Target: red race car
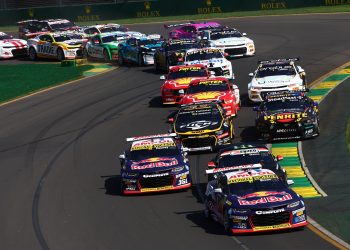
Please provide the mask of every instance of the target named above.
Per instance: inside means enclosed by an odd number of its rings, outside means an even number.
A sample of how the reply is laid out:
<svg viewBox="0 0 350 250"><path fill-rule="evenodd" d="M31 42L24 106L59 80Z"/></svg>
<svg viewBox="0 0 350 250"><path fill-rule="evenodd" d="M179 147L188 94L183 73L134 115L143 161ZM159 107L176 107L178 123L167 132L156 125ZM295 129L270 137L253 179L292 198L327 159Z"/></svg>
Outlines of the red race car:
<svg viewBox="0 0 350 250"><path fill-rule="evenodd" d="M215 101L219 100L223 101L222 105L226 111L226 115L231 116L236 116L237 112L240 108L240 97L239 90L237 85L231 84L226 78L222 77L214 77L216 78L204 79L196 79L191 82L184 96L181 100L181 104L187 104L206 101Z"/></svg>
<svg viewBox="0 0 350 250"><path fill-rule="evenodd" d="M163 104L179 104L181 100L184 95L185 91L192 80L197 79L208 79L210 76L210 74L205 66L200 64L186 66L185 65L179 66L174 66L169 68L169 72L166 79L164 75L159 78L162 80L166 80L161 87L161 93Z"/></svg>

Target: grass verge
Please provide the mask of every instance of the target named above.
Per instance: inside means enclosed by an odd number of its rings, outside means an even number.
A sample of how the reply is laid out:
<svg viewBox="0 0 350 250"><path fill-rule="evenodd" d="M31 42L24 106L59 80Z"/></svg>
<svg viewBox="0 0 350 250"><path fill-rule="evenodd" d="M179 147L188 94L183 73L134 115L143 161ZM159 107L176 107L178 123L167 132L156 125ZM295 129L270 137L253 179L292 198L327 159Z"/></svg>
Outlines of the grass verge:
<svg viewBox="0 0 350 250"><path fill-rule="evenodd" d="M91 65L85 65L77 67L61 67L60 64L20 64L16 65L0 65L0 103L43 89L49 87L80 78L83 76L83 72L93 68Z"/></svg>
<svg viewBox="0 0 350 250"><path fill-rule="evenodd" d="M109 23L132 24L143 24L155 22L162 22L184 20L196 20L215 19L235 17L257 16L280 15L302 14L323 13L331 13L346 12L350 12L350 5L338 5L334 6L328 6L308 7L304 8L284 9L263 10L255 11L242 11L221 13L203 14L193 15L171 16L160 17L144 18L138 18L120 19L100 21L82 22L76 22L76 24L81 25L92 25L98 23ZM4 32L17 32L17 26L0 26L0 30Z"/></svg>

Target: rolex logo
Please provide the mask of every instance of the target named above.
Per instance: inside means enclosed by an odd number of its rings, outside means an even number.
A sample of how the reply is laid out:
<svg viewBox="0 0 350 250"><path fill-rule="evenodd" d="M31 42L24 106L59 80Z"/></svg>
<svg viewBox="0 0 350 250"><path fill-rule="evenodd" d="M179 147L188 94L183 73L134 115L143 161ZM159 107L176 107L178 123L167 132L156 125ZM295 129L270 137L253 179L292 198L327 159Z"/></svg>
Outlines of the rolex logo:
<svg viewBox="0 0 350 250"><path fill-rule="evenodd" d="M146 11L149 11L151 8L151 3L149 2L144 2L144 6Z"/></svg>
<svg viewBox="0 0 350 250"><path fill-rule="evenodd" d="M86 14L90 14L91 12L91 6L85 6L85 8L84 9Z"/></svg>
<svg viewBox="0 0 350 250"><path fill-rule="evenodd" d="M29 9L28 12L29 17L34 17L34 13L33 9Z"/></svg>
<svg viewBox="0 0 350 250"><path fill-rule="evenodd" d="M207 6L211 6L212 4L212 0L206 0L206 4Z"/></svg>

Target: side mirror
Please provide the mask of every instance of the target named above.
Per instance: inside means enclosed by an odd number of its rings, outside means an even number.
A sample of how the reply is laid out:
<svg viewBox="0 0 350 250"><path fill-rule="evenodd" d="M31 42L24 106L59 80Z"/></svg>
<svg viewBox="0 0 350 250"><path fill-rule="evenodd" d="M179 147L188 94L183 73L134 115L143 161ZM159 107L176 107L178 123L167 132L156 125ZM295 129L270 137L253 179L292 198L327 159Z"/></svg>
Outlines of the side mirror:
<svg viewBox="0 0 350 250"><path fill-rule="evenodd" d="M277 155L276 160L278 161L282 161L283 160L283 156L281 155Z"/></svg>
<svg viewBox="0 0 350 250"><path fill-rule="evenodd" d="M204 36L203 39L204 40L208 40L208 37Z"/></svg>
<svg viewBox="0 0 350 250"><path fill-rule="evenodd" d="M242 33L242 36L247 36L247 33Z"/></svg>
<svg viewBox="0 0 350 250"><path fill-rule="evenodd" d="M290 186L294 184L294 181L289 179L287 181L288 186ZM214 189L214 191L215 191L215 190Z"/></svg>
<svg viewBox="0 0 350 250"><path fill-rule="evenodd" d="M215 163L213 161L209 161L211 162L208 162L208 168L214 168L215 167Z"/></svg>
<svg viewBox="0 0 350 250"><path fill-rule="evenodd" d="M254 73L249 73L249 76L252 77L254 76Z"/></svg>
<svg viewBox="0 0 350 250"><path fill-rule="evenodd" d="M178 89L178 94L182 95L186 94L185 93L184 89L180 89L179 91Z"/></svg>
<svg viewBox="0 0 350 250"><path fill-rule="evenodd" d="M225 52L224 55L224 57L228 57L229 55L229 54Z"/></svg>
<svg viewBox="0 0 350 250"><path fill-rule="evenodd" d="M259 106L254 106L253 109L253 111L257 111L255 112L259 111Z"/></svg>
<svg viewBox="0 0 350 250"><path fill-rule="evenodd" d="M119 156L120 161L121 160L125 160L125 156L126 155L122 154L120 155Z"/></svg>
<svg viewBox="0 0 350 250"><path fill-rule="evenodd" d="M165 76L163 74L161 77L160 75L160 80L166 80Z"/></svg>
<svg viewBox="0 0 350 250"><path fill-rule="evenodd" d="M222 189L220 188L216 188L215 190L214 188L214 193L222 193Z"/></svg>
<svg viewBox="0 0 350 250"><path fill-rule="evenodd" d="M215 72L213 71L209 71L210 75L211 76L215 76Z"/></svg>
<svg viewBox="0 0 350 250"><path fill-rule="evenodd" d="M169 124L170 123L174 123L174 119L175 118L171 117L169 118L168 119Z"/></svg>

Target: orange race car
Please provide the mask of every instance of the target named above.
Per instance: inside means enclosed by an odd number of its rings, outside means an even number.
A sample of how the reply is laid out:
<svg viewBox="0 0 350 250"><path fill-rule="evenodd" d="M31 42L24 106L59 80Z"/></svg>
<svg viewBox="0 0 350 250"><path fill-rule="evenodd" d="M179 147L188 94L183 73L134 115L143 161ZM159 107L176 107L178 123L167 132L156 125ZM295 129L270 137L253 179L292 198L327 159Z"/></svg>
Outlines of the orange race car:
<svg viewBox="0 0 350 250"><path fill-rule="evenodd" d="M191 81L195 79L208 79L210 76L210 74L205 66L200 64L186 66L185 65L179 66L173 66L169 68L169 72L167 77L161 75L160 79L165 81L161 87L161 93L163 104L179 104L181 100L185 93L185 91L188 87Z"/></svg>
<svg viewBox="0 0 350 250"><path fill-rule="evenodd" d="M187 104L206 101L216 101L221 100L223 108L226 110L226 115L231 116L236 116L238 111L240 108L240 94L237 85L231 84L226 78L222 77L214 77L216 78L202 79L196 79L191 82L184 96L181 100L181 104Z"/></svg>

